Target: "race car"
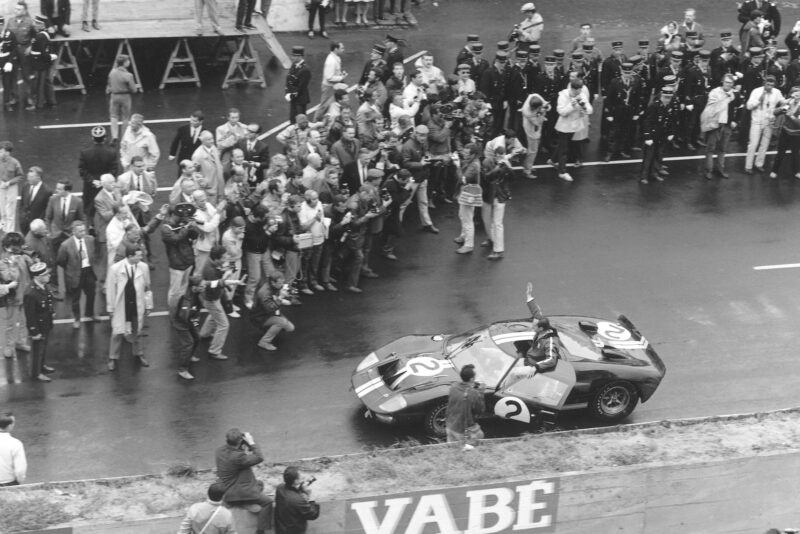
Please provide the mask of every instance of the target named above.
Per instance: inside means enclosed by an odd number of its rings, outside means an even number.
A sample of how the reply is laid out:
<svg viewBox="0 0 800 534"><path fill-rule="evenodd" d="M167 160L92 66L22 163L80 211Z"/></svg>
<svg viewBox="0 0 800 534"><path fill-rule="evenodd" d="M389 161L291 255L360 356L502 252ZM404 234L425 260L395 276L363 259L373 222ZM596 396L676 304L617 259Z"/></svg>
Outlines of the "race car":
<svg viewBox="0 0 800 534"><path fill-rule="evenodd" d="M400 338L367 355L357 366L352 376L353 391L367 409L365 415L384 423L423 422L426 433L439 438L446 435L446 409L450 384L459 380L460 369L467 364L475 365L477 380L485 386L487 413L496 417L529 423L553 420L562 412L570 410L587 410L602 422L611 423L622 420L631 414L639 401L645 402L654 394L665 374L665 365L646 339L625 316L620 315L616 321L580 316L549 316L551 325L556 328L561 345L560 356L554 369L538 373L530 367L523 373L524 355L534 339L532 320L505 320L455 335L411 335Z"/></svg>

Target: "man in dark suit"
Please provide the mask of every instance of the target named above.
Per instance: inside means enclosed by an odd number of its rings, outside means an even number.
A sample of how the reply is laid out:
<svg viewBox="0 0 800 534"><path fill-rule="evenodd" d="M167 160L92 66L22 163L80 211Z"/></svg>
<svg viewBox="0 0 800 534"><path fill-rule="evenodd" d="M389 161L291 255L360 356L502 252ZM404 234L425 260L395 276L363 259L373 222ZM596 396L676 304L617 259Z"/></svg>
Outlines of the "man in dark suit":
<svg viewBox="0 0 800 534"><path fill-rule="evenodd" d="M21 195L20 218L19 222L22 235L27 235L30 228L30 222L35 219L44 219L47 206L52 193L51 189L42 183L42 170L39 166L34 166L29 169L27 176L27 183L23 185Z"/></svg>
<svg viewBox="0 0 800 534"><path fill-rule="evenodd" d="M72 223L77 220L85 221L82 199L72 194L72 183L67 179L62 179L57 182L55 194L50 197L45 213L45 219L55 248L57 251L62 242L68 237Z"/></svg>
<svg viewBox="0 0 800 534"><path fill-rule="evenodd" d="M81 220L76 220L71 223L71 232L72 236L63 241L58 252L56 262L64 271L66 294L71 306L73 317L73 329L80 328L81 315L80 310L80 299L82 292L86 298L84 307L85 315L96 321L101 320L94 313L95 288L97 279L93 267L95 248L94 238L86 234L86 224Z"/></svg>
<svg viewBox="0 0 800 534"><path fill-rule="evenodd" d="M375 165L372 161L374 153L366 148L360 148L357 159L344 165L340 182L340 186L346 186L352 195L357 193L362 185L367 182L368 174L369 170Z"/></svg>
<svg viewBox="0 0 800 534"><path fill-rule="evenodd" d="M196 149L201 145L200 134L203 130L204 113L200 110L196 110L191 114L188 124L183 125L178 128L170 146L168 160L178 162L178 175L181 175L180 162L191 158Z"/></svg>
<svg viewBox="0 0 800 534"><path fill-rule="evenodd" d="M244 161L252 163L247 168L246 176L250 185L254 186L262 180L263 172L269 167L270 161L270 157L268 145L264 141L257 139L261 129L260 125L251 122L247 127L247 131L244 139L240 139L233 147L243 150Z"/></svg>
<svg viewBox="0 0 800 534"><path fill-rule="evenodd" d="M92 146L81 151L79 157L79 173L83 181L82 198L86 216L86 220L91 221L94 214L94 198L101 187L99 182L100 176L107 173L117 175L119 171L118 166L118 159L115 150L105 144L106 132L105 127L97 126L90 131L94 142Z"/></svg>
<svg viewBox="0 0 800 534"><path fill-rule="evenodd" d="M256 479L252 467L263 462L264 457L260 448L254 441L249 432L241 432L238 428L233 428L226 433L226 444L217 449L215 454L217 478L225 487L224 501L228 504L259 504L262 508L259 513L257 531L262 532L272 529L272 499L264 491L263 483Z"/></svg>
<svg viewBox="0 0 800 534"><path fill-rule="evenodd" d="M294 125L295 117L299 114L305 114L307 105L310 101L309 88L311 73L304 60L304 46L292 46L292 56L293 62L286 79L286 99L289 103L289 122Z"/></svg>

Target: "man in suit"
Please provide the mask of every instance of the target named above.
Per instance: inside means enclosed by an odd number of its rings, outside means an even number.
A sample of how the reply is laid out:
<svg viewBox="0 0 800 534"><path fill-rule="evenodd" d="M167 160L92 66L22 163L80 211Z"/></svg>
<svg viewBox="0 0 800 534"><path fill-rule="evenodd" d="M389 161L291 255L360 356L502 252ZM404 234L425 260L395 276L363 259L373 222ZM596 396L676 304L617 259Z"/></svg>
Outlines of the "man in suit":
<svg viewBox="0 0 800 534"><path fill-rule="evenodd" d="M121 199L118 191L117 180L112 174L105 174L100 177L101 188L94 199L94 227L96 231L96 238L97 242L96 253L96 273L100 281L102 288L105 281L105 276L107 268L107 242L106 231L108 224L114 216L114 207L120 205Z"/></svg>
<svg viewBox="0 0 800 534"><path fill-rule="evenodd" d="M245 161L251 163L247 168L246 176L248 180L249 185L254 186L262 180L264 171L269 167L270 157L268 145L263 141L259 140L258 136L261 130L260 124L255 123L250 123L247 127L247 132L244 139L239 140L234 147L242 150Z"/></svg>
<svg viewBox="0 0 800 534"><path fill-rule="evenodd" d="M205 189L207 193L209 202L215 205L219 199L222 199L224 195L224 187L223 166L220 157L220 151L215 144L214 135L209 131L204 131L200 134L201 146L197 148L192 156L191 161L199 167L199 171L205 180L207 185Z"/></svg>
<svg viewBox="0 0 800 534"><path fill-rule="evenodd" d="M108 173L116 176L119 171L116 151L105 144L106 130L103 126L95 126L91 131L93 142L92 146L81 151L79 157L79 173L83 182L82 197L87 221L91 221L94 214L94 198L101 188L99 180L102 175Z"/></svg>
<svg viewBox="0 0 800 534"><path fill-rule="evenodd" d="M95 248L94 238L87 235L85 223L81 220L76 220L71 223L71 236L61 243L57 256L56 263L64 269L66 293L68 299L71 303L74 330L80 328L81 315L80 310L80 299L82 292L86 298L84 307L85 315L98 322L100 318L94 315L95 286L97 279L93 269Z"/></svg>
<svg viewBox="0 0 800 534"><path fill-rule="evenodd" d="M297 115L306 113L306 108L310 101L309 86L311 75L310 70L306 64L304 58L304 46L292 46L292 58L293 62L286 79L285 97L289 104L289 121L293 124Z"/></svg>
<svg viewBox="0 0 800 534"><path fill-rule="evenodd" d="M52 194L52 190L42 183L42 177L43 171L39 166L34 166L29 169L27 176L27 182L22 188L20 212L20 228L23 235L27 234L30 228L30 222L35 219L43 219L45 215L46 209L50 198Z"/></svg>
<svg viewBox="0 0 800 534"><path fill-rule="evenodd" d="M152 302L146 295L150 290L150 277L147 265L142 262L142 249L134 245L127 245L125 251L125 258L113 264L109 270L106 285L106 301L112 329L110 340L108 370L114 371L121 352L123 341L130 344L132 354L142 367L146 367L150 365L144 354L142 343L142 330L145 316L151 312Z"/></svg>
<svg viewBox="0 0 800 534"><path fill-rule="evenodd" d="M360 148L357 159L344 165L340 181L340 185L346 186L351 193L358 192L361 186L367 182L368 170L374 167L372 160L375 154L367 148Z"/></svg>
<svg viewBox="0 0 800 534"><path fill-rule="evenodd" d="M187 159L191 159L194 152L201 144L200 137L203 127L204 113L200 110L195 110L189 118L189 123L181 126L177 130L170 146L168 160L178 162L178 175L181 174L180 162Z"/></svg>
<svg viewBox="0 0 800 534"><path fill-rule="evenodd" d="M82 200L78 197L72 194L72 183L67 179L62 179L57 182L55 194L50 197L45 214L45 220L49 229L55 250L57 251L62 243L69 235L72 223L77 220L84 221L85 219Z"/></svg>

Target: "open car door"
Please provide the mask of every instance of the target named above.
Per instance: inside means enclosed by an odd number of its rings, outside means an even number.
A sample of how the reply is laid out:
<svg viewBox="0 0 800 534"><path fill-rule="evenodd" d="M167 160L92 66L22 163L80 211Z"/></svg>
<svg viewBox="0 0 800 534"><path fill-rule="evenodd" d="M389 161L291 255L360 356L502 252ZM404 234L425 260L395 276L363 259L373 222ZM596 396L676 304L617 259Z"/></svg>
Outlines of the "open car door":
<svg viewBox="0 0 800 534"><path fill-rule="evenodd" d="M495 415L499 417L529 423L531 418L529 405L552 411L559 411L563 406L576 382L576 376L575 371L571 363L559 358L554 369L543 372L538 372L533 368L523 366L523 358L519 358L499 385L496 396L500 397L494 408ZM522 370L522 368L533 370L535 374L531 377L520 378L514 374L514 370Z"/></svg>

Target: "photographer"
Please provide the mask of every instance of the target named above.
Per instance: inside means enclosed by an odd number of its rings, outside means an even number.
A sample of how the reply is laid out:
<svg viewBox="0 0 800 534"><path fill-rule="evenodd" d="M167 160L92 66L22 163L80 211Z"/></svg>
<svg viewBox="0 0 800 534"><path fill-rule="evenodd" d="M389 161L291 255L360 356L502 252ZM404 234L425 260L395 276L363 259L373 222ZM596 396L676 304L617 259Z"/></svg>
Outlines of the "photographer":
<svg viewBox="0 0 800 534"><path fill-rule="evenodd" d="M537 12L533 2L528 2L521 7L521 11L525 19L520 23L515 25L510 34L508 39L510 42L517 41L520 47L525 48L533 42L539 42L543 29L543 17Z"/></svg>
<svg viewBox="0 0 800 534"><path fill-rule="evenodd" d="M401 166L411 172L411 195L400 208L400 217L401 223L406 209L416 197L420 218L424 230L437 235L440 229L433 225L428 208L428 185L427 181L430 164L430 159L427 153L427 138L429 131L428 127L424 125L418 125L410 134L408 140L403 143L401 151Z"/></svg>
<svg viewBox="0 0 800 534"><path fill-rule="evenodd" d="M193 205L182 203L171 208L169 217L161 227L161 235L169 265L169 276L168 305L172 305L186 290L190 274L195 262L194 241L200 233L193 219L196 209Z"/></svg>
<svg viewBox="0 0 800 534"><path fill-rule="evenodd" d="M341 252L341 266L342 276L346 281L346 291L353 293L362 293L363 291L358 287L364 256L363 250L369 223L373 219L379 216L380 212L370 210L371 190L369 186L362 186L357 194L350 199L347 204L347 211L340 223L345 230L341 238L342 245Z"/></svg>
<svg viewBox="0 0 800 534"><path fill-rule="evenodd" d="M278 349L272 342L281 331L294 332L295 326L281 313L281 304L290 298L290 290L283 276L280 272L275 271L266 276L255 294L255 301L250 314L250 318L253 324L265 332L257 344L261 348L268 351L274 351Z"/></svg>
<svg viewBox="0 0 800 534"><path fill-rule="evenodd" d="M225 492L223 499L226 504L234 506L242 506L254 504L259 505L257 532L264 532L272 528L273 520L272 505L273 499L264 492L264 484L256 479L252 467L263 462L264 458L261 448L257 445L249 432L242 432L237 428L233 428L226 433L226 444L218 448L215 453L216 472L219 482L224 486Z"/></svg>
<svg viewBox="0 0 800 534"><path fill-rule="evenodd" d="M589 94L580 78L572 79L567 88L559 92L557 107L558 119L555 126L558 138L557 157L559 178L569 182L574 181L566 170L567 159L571 148L576 154L576 163L580 163L580 146L573 139L576 135L588 129L589 118L593 112L592 106L589 102Z"/></svg>
<svg viewBox="0 0 800 534"><path fill-rule="evenodd" d="M504 255L504 217L506 202L511 198L508 183L514 175L511 169L503 147L497 147L492 157L486 157L483 162L482 203L481 215L488 239L481 243L481 247L491 247L492 251L487 258L491 261L501 260Z"/></svg>
<svg viewBox="0 0 800 534"><path fill-rule="evenodd" d="M523 120L522 124L527 138L527 151L523 166L523 176L530 179L535 179L538 177L533 172L533 168L538 153L542 135L542 127L550 106L540 94L533 93L528 96L521 109Z"/></svg>
<svg viewBox="0 0 800 534"><path fill-rule="evenodd" d="M199 342L200 310L202 306L199 295L203 290L200 275L192 275L188 280L186 289L174 303L170 303L169 317L172 328L172 345L174 353L178 355L178 376L185 380L195 380L190 371L190 363L199 361L195 353Z"/></svg>
<svg viewBox="0 0 800 534"><path fill-rule="evenodd" d="M706 134L705 165L704 178L711 180L714 166L713 161L714 154L717 154L717 170L724 179L729 177L725 170L725 162L726 148L731 135L732 129L736 127L739 108L741 100L739 91L734 88L735 79L733 75L725 74L722 80L722 86L712 89L709 95L708 101L701 115L700 122L700 130Z"/></svg>
<svg viewBox="0 0 800 534"><path fill-rule="evenodd" d="M433 163L430 169L429 190L431 200L442 201L448 204L453 204L451 199L455 193L455 182L452 170L451 153L451 130L453 123L452 118L448 119L442 114L442 106L435 105L430 107L431 113L431 118L428 124L429 131L428 136L428 150ZM447 106L446 110L451 109Z"/></svg>
<svg viewBox="0 0 800 534"><path fill-rule="evenodd" d="M368 225L365 237L363 248L364 257L361 270L361 276L368 278L378 278L378 275L370 268L370 258L372 249L375 242L384 231L384 223L387 211L392 202L391 197L381 190L381 183L383 182L384 172L378 169L370 169L367 174L367 180L363 187L369 188L369 209L371 213L375 213L377 216L371 219Z"/></svg>
<svg viewBox="0 0 800 534"><path fill-rule="evenodd" d="M288 466L283 473L284 483L279 485L276 489L275 506L275 520L276 534L305 534L307 530L307 521L318 519L320 512L320 506L313 500L310 486L316 479L312 477L307 479L296 466Z"/></svg>
<svg viewBox="0 0 800 534"><path fill-rule="evenodd" d="M472 450L476 441L485 437L480 426L476 421L476 416L480 415L486 411L484 386L475 381L476 376L475 365L467 364L462 367L460 371L461 382L455 383L450 386L446 416L447 443L457 442L463 444L462 450Z"/></svg>
<svg viewBox="0 0 800 534"><path fill-rule="evenodd" d="M402 230L400 218L400 208L410 195L410 192L412 188L410 183L411 173L406 169L402 169L397 172L392 173L388 179L384 182L381 192L384 200L390 199L391 203L388 206L384 222L384 226L380 241L381 247L381 255L390 260L397 261L394 248L394 243L397 237L401 234Z"/></svg>
<svg viewBox="0 0 800 534"><path fill-rule="evenodd" d="M791 171L794 177L800 179L800 86L796 86L791 89L790 98L786 101L784 105L775 112L778 117L775 121L780 121L780 114L784 115L781 126L776 130L779 136L777 150L770 175L772 179L777 178L786 150L790 149L791 165Z"/></svg>
<svg viewBox="0 0 800 534"><path fill-rule="evenodd" d="M421 70L415 70L411 76L409 82L402 91L403 101L403 106L407 109L418 103L417 109L414 113L415 123L419 124L419 119L428 99L427 92L428 85L424 82Z"/></svg>
<svg viewBox="0 0 800 534"><path fill-rule="evenodd" d="M482 206L482 190L480 184L481 173L480 154L480 146L476 144L470 144L465 146L462 153L464 158L463 167L457 171L460 176L462 185L458 199L459 209L459 216L461 223L461 233L454 241L462 247L456 250L456 254L467 254L472 252L474 247L474 208Z"/></svg>

